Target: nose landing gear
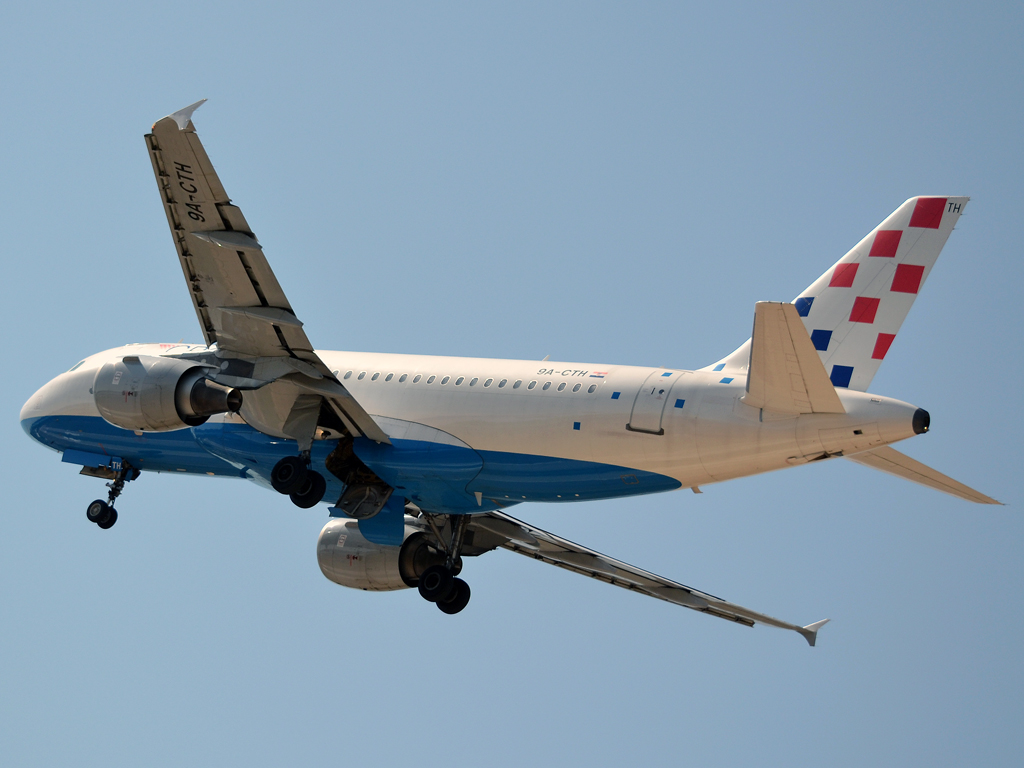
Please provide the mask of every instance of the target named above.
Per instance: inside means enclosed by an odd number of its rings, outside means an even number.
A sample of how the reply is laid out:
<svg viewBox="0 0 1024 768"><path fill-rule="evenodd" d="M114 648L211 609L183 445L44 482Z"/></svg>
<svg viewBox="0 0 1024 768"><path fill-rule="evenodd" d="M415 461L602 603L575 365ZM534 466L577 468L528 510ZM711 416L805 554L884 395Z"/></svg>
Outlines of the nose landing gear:
<svg viewBox="0 0 1024 768"><path fill-rule="evenodd" d="M89 521L97 524L102 529L108 529L114 525L117 520L117 510L102 500L94 500L87 508L87 517Z"/></svg>
<svg viewBox="0 0 1024 768"><path fill-rule="evenodd" d="M140 473L126 462L122 462L121 467L114 475L112 482L106 484L109 489L107 501L96 499L87 506L87 519L105 530L111 528L116 522L118 518L117 512L113 505L115 501L122 493L126 482L136 479Z"/></svg>

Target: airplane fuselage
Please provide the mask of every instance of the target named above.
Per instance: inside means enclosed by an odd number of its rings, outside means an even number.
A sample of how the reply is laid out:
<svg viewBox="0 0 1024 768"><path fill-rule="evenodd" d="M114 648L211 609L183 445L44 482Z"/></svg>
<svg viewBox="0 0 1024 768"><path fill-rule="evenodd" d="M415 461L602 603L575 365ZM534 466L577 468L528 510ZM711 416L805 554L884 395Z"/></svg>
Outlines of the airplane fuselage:
<svg viewBox="0 0 1024 768"><path fill-rule="evenodd" d="M846 413L779 415L744 404L745 373L535 361L318 351L323 360L390 437L391 446L356 437L352 447L358 457L381 478L423 508L472 513L526 501L561 502L630 496L700 486L881 446L915 435L915 406L863 392L838 389ZM164 432L129 431L105 422L94 404L92 390L98 369L106 362L128 355L176 355L204 347L164 344L121 347L91 356L79 367L52 380L27 401L21 416L24 429L34 438L84 465L77 452L115 457L141 470L245 477L267 485L271 469L281 457L295 453L295 442L275 433L272 424L279 421L272 389L246 391L241 413L216 416L198 427ZM325 467L341 436L321 428L313 447L313 462L328 479L328 499L337 498L344 486Z"/></svg>

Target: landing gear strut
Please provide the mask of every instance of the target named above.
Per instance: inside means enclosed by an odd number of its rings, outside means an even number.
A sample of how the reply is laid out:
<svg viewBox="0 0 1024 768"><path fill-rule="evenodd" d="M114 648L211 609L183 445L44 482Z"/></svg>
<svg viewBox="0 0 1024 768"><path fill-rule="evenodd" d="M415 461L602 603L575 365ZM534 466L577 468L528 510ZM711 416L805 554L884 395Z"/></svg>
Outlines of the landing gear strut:
<svg viewBox="0 0 1024 768"><path fill-rule="evenodd" d="M469 515L446 515L451 529L450 539L446 541L431 515L424 514L426 521L446 554L445 563L428 566L420 576L417 586L420 595L427 601L435 603L442 612L448 614L455 614L461 611L467 606L471 596L469 584L456 576L461 569L461 552L466 531L469 521Z"/></svg>
<svg viewBox="0 0 1024 768"><path fill-rule="evenodd" d="M108 529L114 525L119 517L113 505L115 501L122 493L126 482L136 479L139 475L139 471L131 467L127 462L123 462L120 470L116 472L111 482L106 484L109 489L107 501L98 499L89 504L87 508L87 519L91 522L96 523L100 529Z"/></svg>
<svg viewBox="0 0 1024 768"><path fill-rule="evenodd" d="M321 474L310 468L311 462L309 451L305 451L298 456L284 457L276 464L271 473L271 483L275 490L290 497L293 503L302 508L312 508L321 501L326 491L326 481Z"/></svg>

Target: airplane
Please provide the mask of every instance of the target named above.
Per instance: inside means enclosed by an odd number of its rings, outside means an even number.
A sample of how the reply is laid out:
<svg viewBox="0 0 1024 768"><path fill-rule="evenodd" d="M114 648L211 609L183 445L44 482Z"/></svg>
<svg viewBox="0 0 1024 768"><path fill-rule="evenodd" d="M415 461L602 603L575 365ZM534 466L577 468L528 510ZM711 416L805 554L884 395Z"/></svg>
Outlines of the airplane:
<svg viewBox="0 0 1024 768"><path fill-rule="evenodd" d="M930 415L916 406L867 391L967 201L964 196L918 196L906 201L791 302L756 302L751 338L719 361L695 370L581 363L330 351L314 349L241 210L231 202L195 131L192 115L205 99L159 120L145 138L168 223L203 335L203 343L131 344L93 354L44 385L27 400L19 416L25 432L89 476L107 480L108 495L87 505L87 520L107 530L119 519L114 505L127 484L146 472L179 472L246 479L285 495L301 509L332 502L317 544L317 561L325 577L345 587L374 591L414 588L447 615L464 610L472 592L460 575L464 559L502 548L655 598L748 626L763 624L798 632L812 647L825 620L802 626L768 616L590 550L511 516L507 510L526 501L555 503L631 497L708 484L841 457L976 503L1000 503L894 450L891 444L929 431Z"/></svg>

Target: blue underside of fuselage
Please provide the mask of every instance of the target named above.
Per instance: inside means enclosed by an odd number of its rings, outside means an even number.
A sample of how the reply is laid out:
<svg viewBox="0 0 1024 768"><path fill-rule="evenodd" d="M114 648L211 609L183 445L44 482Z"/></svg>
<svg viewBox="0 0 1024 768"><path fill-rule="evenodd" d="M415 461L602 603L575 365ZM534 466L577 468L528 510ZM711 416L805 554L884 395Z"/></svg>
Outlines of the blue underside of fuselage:
<svg viewBox="0 0 1024 768"><path fill-rule="evenodd" d="M392 445L378 444L360 437L353 446L360 459L400 494L426 510L465 513L488 511L524 501L560 502L615 498L677 489L681 484L671 477L614 465L543 456L492 451L477 451L467 447L412 440L394 440ZM271 437L243 424L208 423L199 427L169 432L137 434L111 425L97 416L49 416L22 421L23 429L36 440L58 451L75 451L121 458L142 471L177 472L247 478L269 485L270 471L279 459L297 454L295 441ZM338 441L316 441L312 453L313 466L329 481L325 501L338 500L345 486L323 466Z"/></svg>

